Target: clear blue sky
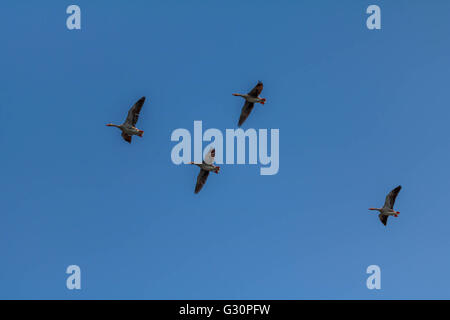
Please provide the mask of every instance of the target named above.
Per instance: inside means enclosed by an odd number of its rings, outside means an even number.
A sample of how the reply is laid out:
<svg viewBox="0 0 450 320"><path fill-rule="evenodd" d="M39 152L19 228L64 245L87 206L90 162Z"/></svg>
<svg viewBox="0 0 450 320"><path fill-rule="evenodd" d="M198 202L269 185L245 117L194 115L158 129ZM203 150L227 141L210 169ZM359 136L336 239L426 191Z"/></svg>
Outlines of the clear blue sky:
<svg viewBox="0 0 450 320"><path fill-rule="evenodd" d="M334 299L450 298L450 229L450 134L449 130L450 2L445 0L351 1L140 1L7 1L0 3L0 30L2 45L0 52L0 139L1 147L0 298L50 299ZM258 80L263 80L266 105L256 106L245 128L280 128L280 171L275 176L261 176L257 165L223 165L219 175L212 175L199 195L192 193L199 168L173 165L170 158L172 131L177 128L193 129L193 120L203 120L203 128L234 129L243 101L230 93L250 90ZM104 127L107 122L121 123L131 105L142 96L147 97L138 125L146 133L128 146L117 129ZM385 194L400 183L403 187L395 206L401 213L384 227L369 207L383 205ZM382 8L382 30L370 32L366 27L366 7L374 3ZM82 31L69 31L66 27L66 7L77 3L82 9ZM82 267L82 291L66 289L66 267L74 263ZM382 267L381 291L366 289L366 267L372 264Z"/></svg>

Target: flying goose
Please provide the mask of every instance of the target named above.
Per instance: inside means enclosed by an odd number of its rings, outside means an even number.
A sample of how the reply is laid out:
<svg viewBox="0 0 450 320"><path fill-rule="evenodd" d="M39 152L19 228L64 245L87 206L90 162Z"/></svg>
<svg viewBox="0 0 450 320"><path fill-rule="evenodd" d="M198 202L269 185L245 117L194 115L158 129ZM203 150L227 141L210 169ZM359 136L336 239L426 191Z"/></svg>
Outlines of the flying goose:
<svg viewBox="0 0 450 320"><path fill-rule="evenodd" d="M105 126L115 127L119 128L122 132L123 139L129 143L131 143L133 134L138 136L142 138L144 131L137 129L135 126L138 120L141 109L145 101L145 97L142 97L131 107L129 111L126 119L124 123L120 125L117 125L110 123Z"/></svg>
<svg viewBox="0 0 450 320"><path fill-rule="evenodd" d="M215 154L215 150L214 148L210 150L201 164L193 163L195 162L190 162L190 164L196 165L200 167L200 171L198 175L196 184L194 193L196 194L201 190L204 185L205 184L211 170L217 174L219 173L220 167L213 164L214 162Z"/></svg>
<svg viewBox="0 0 450 320"><path fill-rule="evenodd" d="M389 216L392 215L396 218L400 212L394 210L393 208L396 198L402 187L398 186L389 193L386 197L385 203L383 207L381 208L369 208L369 210L373 210L381 212L378 216L381 222L386 226L387 222Z"/></svg>
<svg viewBox="0 0 450 320"><path fill-rule="evenodd" d="M258 103L265 104L266 100L265 98L260 98L259 95L261 94L263 87L263 83L259 80L257 84L248 94L243 94L233 93L234 96L239 96L245 99L246 100L241 112L240 118L238 124L239 128L242 125L250 114L254 106L254 103Z"/></svg>

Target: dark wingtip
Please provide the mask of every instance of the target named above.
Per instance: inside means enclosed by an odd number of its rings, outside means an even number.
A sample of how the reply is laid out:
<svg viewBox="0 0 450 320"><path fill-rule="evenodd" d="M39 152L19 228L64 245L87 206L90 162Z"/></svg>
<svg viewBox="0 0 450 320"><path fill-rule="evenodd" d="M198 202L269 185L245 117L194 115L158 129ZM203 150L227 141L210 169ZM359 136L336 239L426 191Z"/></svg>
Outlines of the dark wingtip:
<svg viewBox="0 0 450 320"><path fill-rule="evenodd" d="M142 103L143 104L145 102L146 98L145 96L141 97L137 102L138 103Z"/></svg>

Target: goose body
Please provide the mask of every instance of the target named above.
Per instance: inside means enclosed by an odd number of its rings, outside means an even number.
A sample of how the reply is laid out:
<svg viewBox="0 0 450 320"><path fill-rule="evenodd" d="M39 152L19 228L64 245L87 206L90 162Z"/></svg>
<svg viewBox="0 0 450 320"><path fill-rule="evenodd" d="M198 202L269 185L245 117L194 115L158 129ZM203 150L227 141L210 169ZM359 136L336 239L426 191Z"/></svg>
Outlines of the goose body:
<svg viewBox="0 0 450 320"><path fill-rule="evenodd" d="M122 132L123 139L129 143L131 143L133 134L138 136L142 138L144 131L141 130L135 127L138 120L140 112L145 101L145 97L142 97L131 107L129 111L126 119L124 123L117 125L110 123L105 126L115 127L119 128Z"/></svg>
<svg viewBox="0 0 450 320"><path fill-rule="evenodd" d="M389 193L386 197L384 206L381 208L369 208L369 210L377 211L380 212L378 216L381 222L386 226L387 224L388 217L391 216L397 217L400 212L396 211L393 209L395 202L396 198L402 187L398 186Z"/></svg>
<svg viewBox="0 0 450 320"><path fill-rule="evenodd" d="M258 103L265 104L266 100L265 98L260 98L259 96L262 91L263 87L263 83L259 81L255 87L247 94L240 94L236 93L232 94L235 96L239 96L245 99L245 102L243 107L241 111L241 114L238 123L239 128L242 124L243 124L250 114L253 108L255 103Z"/></svg>
<svg viewBox="0 0 450 320"><path fill-rule="evenodd" d="M201 162L203 163L197 163L191 162L190 164L196 165L200 167L200 171L197 177L197 180L194 192L196 195L202 189L211 171L215 172L217 174L219 173L220 167L213 164L214 163L215 153L215 149L211 149L205 157L205 159Z"/></svg>

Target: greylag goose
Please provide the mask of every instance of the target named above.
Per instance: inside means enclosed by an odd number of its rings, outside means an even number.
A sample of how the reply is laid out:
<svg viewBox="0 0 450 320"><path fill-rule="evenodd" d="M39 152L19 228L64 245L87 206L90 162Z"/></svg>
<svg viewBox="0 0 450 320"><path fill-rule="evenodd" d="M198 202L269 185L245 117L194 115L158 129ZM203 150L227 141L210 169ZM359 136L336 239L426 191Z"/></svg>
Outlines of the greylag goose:
<svg viewBox="0 0 450 320"><path fill-rule="evenodd" d="M369 208L369 210L373 210L381 212L378 216L381 222L386 226L387 222L389 216L392 215L396 218L400 212L396 211L393 209L396 198L402 187L398 186L389 193L386 197L384 206L381 208Z"/></svg>
<svg viewBox="0 0 450 320"><path fill-rule="evenodd" d="M265 104L266 100L265 98L260 98L259 95L261 94L263 87L263 83L259 80L257 84L248 94L243 94L233 93L234 96L239 96L245 99L245 103L242 109L240 117L238 124L239 128L242 125L250 114L254 106L254 103L258 103Z"/></svg>
<svg viewBox="0 0 450 320"><path fill-rule="evenodd" d="M116 125L111 123L105 125L107 126L116 127L122 131L122 135L123 139L129 143L131 143L133 134L138 136L142 138L144 131L137 129L135 126L138 120L141 109L145 101L145 97L142 97L131 107L129 111L126 119L124 123L120 125Z"/></svg>
<svg viewBox="0 0 450 320"><path fill-rule="evenodd" d="M198 175L196 184L194 193L196 194L201 190L204 185L205 184L210 172L212 171L218 174L221 167L213 165L214 161L215 155L215 150L214 148L210 150L201 164L193 163L195 162L190 162L190 164L196 165L200 167L200 171Z"/></svg>

